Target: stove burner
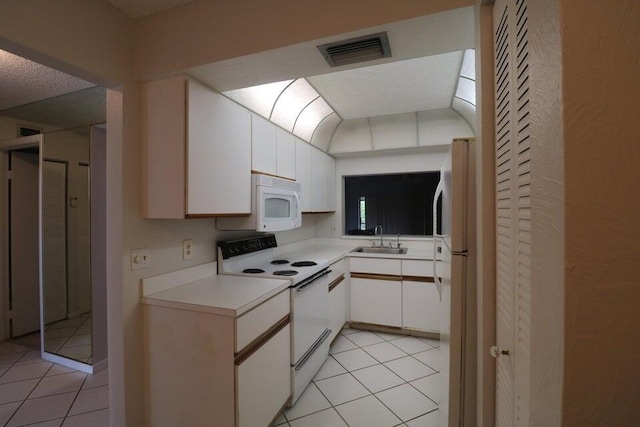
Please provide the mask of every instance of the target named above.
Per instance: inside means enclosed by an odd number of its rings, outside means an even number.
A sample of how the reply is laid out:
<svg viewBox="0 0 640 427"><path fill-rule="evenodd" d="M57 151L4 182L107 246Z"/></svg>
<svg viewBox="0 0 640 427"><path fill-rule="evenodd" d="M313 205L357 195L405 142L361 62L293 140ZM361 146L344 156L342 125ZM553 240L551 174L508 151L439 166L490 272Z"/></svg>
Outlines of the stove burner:
<svg viewBox="0 0 640 427"><path fill-rule="evenodd" d="M261 269L255 268L247 268L249 269L245 269L241 272L245 273L254 274L264 273L265 271Z"/></svg>
<svg viewBox="0 0 640 427"><path fill-rule="evenodd" d="M275 265L288 264L289 264L289 261L287 260L281 259L277 259L279 260L275 260L271 261L271 264Z"/></svg>
<svg viewBox="0 0 640 427"><path fill-rule="evenodd" d="M292 276L298 274L298 272L294 270L281 270L273 272L273 275L280 276Z"/></svg>
<svg viewBox="0 0 640 427"><path fill-rule="evenodd" d="M296 262L295 262L292 264L290 264L294 267L305 267L316 266L317 264L316 262L310 261L300 261Z"/></svg>

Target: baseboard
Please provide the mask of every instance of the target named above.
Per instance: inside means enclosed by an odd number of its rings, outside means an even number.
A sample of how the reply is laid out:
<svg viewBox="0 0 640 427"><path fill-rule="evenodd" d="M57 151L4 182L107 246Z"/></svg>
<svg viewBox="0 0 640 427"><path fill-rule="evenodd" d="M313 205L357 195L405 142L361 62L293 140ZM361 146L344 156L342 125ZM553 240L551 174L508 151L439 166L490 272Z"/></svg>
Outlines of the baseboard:
<svg viewBox="0 0 640 427"><path fill-rule="evenodd" d="M344 326L355 329L374 331L396 334L400 334L409 336L413 336L440 340L440 333L436 332L418 330L414 329L373 324L361 322L349 322Z"/></svg>

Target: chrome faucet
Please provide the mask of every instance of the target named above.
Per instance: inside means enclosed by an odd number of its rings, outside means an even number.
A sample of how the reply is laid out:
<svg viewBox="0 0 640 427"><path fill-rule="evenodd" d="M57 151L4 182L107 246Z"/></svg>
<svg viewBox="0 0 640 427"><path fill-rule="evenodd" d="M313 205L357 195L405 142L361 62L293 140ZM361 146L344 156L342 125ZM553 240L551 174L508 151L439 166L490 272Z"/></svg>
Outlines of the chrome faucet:
<svg viewBox="0 0 640 427"><path fill-rule="evenodd" d="M378 233L378 228L380 231L380 247L382 247L384 246L383 239L383 229L382 225L377 225L374 230L374 234L377 235ZM375 246L375 241L374 243L374 248Z"/></svg>

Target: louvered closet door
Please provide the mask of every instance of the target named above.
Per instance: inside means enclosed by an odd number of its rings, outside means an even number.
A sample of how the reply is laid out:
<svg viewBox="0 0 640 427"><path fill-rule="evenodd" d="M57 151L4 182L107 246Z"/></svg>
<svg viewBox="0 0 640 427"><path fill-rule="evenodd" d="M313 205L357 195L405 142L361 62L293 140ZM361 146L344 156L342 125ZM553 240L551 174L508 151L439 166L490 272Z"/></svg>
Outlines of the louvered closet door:
<svg viewBox="0 0 640 427"><path fill-rule="evenodd" d="M498 356L496 370L496 425L505 426L529 426L530 318L530 202L529 103L528 34L526 0L497 0L494 6L494 21L496 154L497 272L497 296L496 335L498 348L509 351L509 355Z"/></svg>

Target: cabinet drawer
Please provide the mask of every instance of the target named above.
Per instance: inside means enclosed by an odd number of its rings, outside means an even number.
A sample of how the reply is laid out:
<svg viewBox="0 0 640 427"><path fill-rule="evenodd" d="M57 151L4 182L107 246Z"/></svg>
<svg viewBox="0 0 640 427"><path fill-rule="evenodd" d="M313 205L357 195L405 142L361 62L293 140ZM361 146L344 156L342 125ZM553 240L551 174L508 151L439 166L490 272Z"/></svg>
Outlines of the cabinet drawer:
<svg viewBox="0 0 640 427"><path fill-rule="evenodd" d="M331 273L329 273L329 283L331 283L339 277L344 274L347 273L347 264L345 259L336 262L330 265L329 268L331 271Z"/></svg>
<svg viewBox="0 0 640 427"><path fill-rule="evenodd" d="M284 317L290 312L289 295L289 288L280 293L236 319L236 329L235 352L237 353Z"/></svg>
<svg viewBox="0 0 640 427"><path fill-rule="evenodd" d="M350 257L350 271L352 272L376 274L393 275L401 276L401 260L394 259L372 258L364 258Z"/></svg>
<svg viewBox="0 0 640 427"><path fill-rule="evenodd" d="M402 260L402 276L428 277L433 277L433 262L424 260Z"/></svg>

